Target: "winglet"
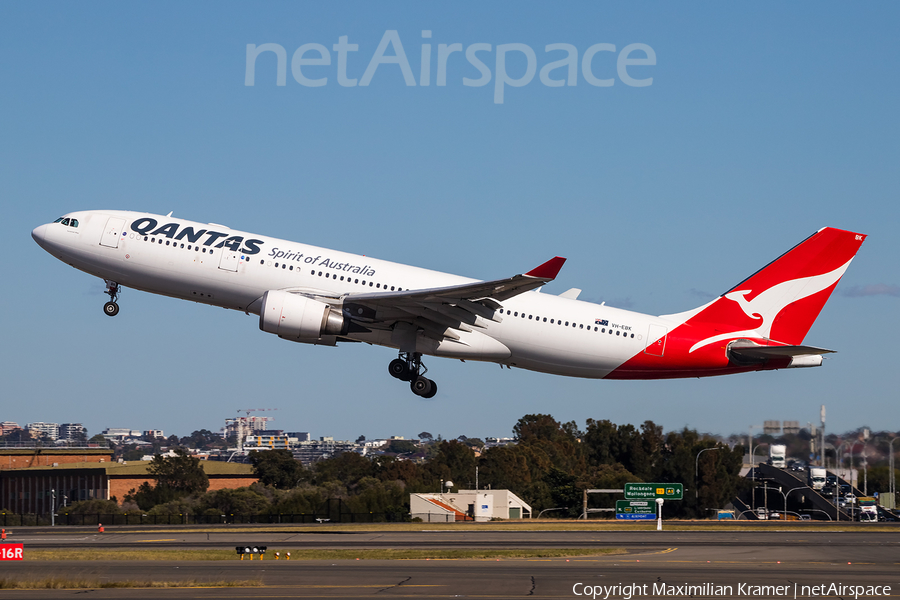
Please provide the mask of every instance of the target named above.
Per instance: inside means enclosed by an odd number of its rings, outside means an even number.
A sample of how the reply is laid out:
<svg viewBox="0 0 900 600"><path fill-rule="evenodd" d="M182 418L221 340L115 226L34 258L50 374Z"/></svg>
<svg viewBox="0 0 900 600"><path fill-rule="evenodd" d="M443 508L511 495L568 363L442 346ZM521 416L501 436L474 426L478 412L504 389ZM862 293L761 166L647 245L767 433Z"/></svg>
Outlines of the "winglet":
<svg viewBox="0 0 900 600"><path fill-rule="evenodd" d="M555 257L526 273L525 275L538 278L550 280L555 279L566 260L566 258L560 257Z"/></svg>

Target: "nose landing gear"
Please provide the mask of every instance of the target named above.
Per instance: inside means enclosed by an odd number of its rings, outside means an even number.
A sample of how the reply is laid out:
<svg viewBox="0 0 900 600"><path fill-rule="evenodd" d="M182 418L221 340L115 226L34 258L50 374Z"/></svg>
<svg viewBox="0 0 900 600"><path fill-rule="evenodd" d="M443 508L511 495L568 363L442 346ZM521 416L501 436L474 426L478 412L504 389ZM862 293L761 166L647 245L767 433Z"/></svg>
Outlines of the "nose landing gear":
<svg viewBox="0 0 900 600"><path fill-rule="evenodd" d="M429 399L435 396L437 392L437 384L423 375L427 372L427 368L421 363L421 353L416 352L412 353L406 352L401 352L399 357L390 362L388 369L390 374L394 377L402 381L410 382L410 388L413 393L423 398Z"/></svg>
<svg viewBox="0 0 900 600"><path fill-rule="evenodd" d="M103 309L105 314L109 316L116 316L119 311L119 307L116 302L120 289L116 281L105 280L106 286L107 286L105 292L110 298L109 302L105 303Z"/></svg>

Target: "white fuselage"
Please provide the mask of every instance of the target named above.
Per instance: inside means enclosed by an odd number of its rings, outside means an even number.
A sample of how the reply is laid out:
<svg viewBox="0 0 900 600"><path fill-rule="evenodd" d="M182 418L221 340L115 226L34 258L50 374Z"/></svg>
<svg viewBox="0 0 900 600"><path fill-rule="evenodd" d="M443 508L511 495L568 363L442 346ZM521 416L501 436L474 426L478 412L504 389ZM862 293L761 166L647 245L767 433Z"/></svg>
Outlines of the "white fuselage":
<svg viewBox="0 0 900 600"><path fill-rule="evenodd" d="M235 230L220 225L199 223L158 215L112 210L75 212L66 216L79 222L77 227L56 223L39 226L32 235L45 250L75 268L126 287L162 295L258 314L262 297L268 290L283 290L352 301L353 295L384 291L425 289L465 284L476 280L439 272ZM464 351L453 349L461 345L439 344L425 354L486 361L560 375L601 378L646 348L649 331L670 330L681 321L645 315L531 290L503 302L496 319L468 336L488 336L485 344L469 343ZM345 335L353 340L397 348L388 329Z"/></svg>

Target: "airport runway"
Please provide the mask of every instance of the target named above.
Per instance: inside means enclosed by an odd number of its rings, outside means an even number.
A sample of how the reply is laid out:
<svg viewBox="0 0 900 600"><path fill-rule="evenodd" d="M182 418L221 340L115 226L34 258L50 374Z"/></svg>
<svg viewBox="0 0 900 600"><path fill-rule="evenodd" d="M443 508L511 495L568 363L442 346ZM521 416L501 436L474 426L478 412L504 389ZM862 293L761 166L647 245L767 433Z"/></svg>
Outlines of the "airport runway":
<svg viewBox="0 0 900 600"><path fill-rule="evenodd" d="M799 597L821 597L825 594L802 594L804 585L891 586L890 596L900 596L900 534L892 532L817 532L788 529L763 531L603 531L541 532L455 531L312 533L295 528L271 533L251 533L231 530L211 533L127 531L104 533L21 530L10 541L21 541L27 548L136 548L227 548L242 543L266 544L270 550L296 548L430 548L611 547L627 549L627 555L562 559L439 560L253 561L211 561L180 563L167 561L109 562L84 561L0 563L1 577L34 578L54 577L100 581L195 581L200 582L253 581L261 585L248 588L206 588L55 590L0 590L3 598L67 598L85 594L97 598L353 598L376 597L437 598L581 598L586 586L638 585L639 597L711 597L793 598L795 583ZM609 598L623 599L630 595L621 588L613 588ZM752 586L787 586L756 595ZM675 586L666 594L653 593L660 585ZM840 592L830 597L854 597Z"/></svg>

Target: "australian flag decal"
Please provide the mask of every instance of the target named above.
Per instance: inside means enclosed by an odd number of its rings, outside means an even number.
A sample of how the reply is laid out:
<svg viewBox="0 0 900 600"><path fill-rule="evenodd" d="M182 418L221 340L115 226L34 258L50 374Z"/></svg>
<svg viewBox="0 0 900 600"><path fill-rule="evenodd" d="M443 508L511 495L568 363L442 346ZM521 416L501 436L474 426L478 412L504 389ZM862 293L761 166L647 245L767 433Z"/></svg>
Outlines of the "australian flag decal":
<svg viewBox="0 0 900 600"><path fill-rule="evenodd" d="M598 319L596 319L595 322L596 325L604 326L608 326L608 320L602 319L604 320Z"/></svg>

